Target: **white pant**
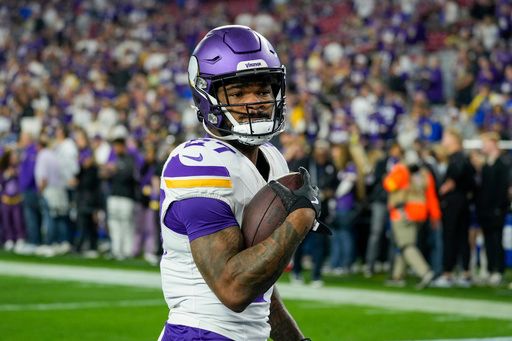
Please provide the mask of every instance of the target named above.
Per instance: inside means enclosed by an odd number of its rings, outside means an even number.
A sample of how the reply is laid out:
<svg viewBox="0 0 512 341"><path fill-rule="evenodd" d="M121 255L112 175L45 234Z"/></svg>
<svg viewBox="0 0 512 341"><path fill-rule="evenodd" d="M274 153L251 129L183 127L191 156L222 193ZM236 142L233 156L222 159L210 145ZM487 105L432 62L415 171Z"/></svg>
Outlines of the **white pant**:
<svg viewBox="0 0 512 341"><path fill-rule="evenodd" d="M110 196L107 200L107 205L108 223L111 241L111 249L112 255L116 258L122 258L131 257L133 254L135 231L134 214L135 203L134 200L126 197L114 196Z"/></svg>

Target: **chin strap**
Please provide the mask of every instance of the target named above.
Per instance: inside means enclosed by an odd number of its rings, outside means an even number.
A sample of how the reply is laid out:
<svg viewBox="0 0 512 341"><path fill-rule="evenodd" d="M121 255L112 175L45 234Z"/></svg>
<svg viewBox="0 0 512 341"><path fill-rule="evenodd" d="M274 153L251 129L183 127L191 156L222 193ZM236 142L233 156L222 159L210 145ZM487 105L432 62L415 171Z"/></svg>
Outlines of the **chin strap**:
<svg viewBox="0 0 512 341"><path fill-rule="evenodd" d="M236 140L236 137L232 135L230 136L220 136L215 134L210 130L205 122L205 119L202 120L203 127L208 134L218 139L226 141L231 141Z"/></svg>
<svg viewBox="0 0 512 341"><path fill-rule="evenodd" d="M237 141L245 145L254 146L258 146L264 144L264 143L269 141L270 139L266 140L266 139L261 140L261 143L256 144L252 144L246 143L235 135L234 134L226 136L222 136L215 134L209 129L207 124L205 123L205 119L203 119L202 124L203 122L203 127L208 134L218 139L226 141ZM282 131L277 131L274 135L281 132ZM252 137L247 137L250 138Z"/></svg>

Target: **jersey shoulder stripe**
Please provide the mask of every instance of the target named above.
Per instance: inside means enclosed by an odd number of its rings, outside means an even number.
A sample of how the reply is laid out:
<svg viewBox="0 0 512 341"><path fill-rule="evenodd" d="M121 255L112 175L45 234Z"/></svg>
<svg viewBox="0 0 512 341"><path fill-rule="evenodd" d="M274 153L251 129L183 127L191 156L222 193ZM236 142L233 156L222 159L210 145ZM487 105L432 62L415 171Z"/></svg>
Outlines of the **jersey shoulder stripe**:
<svg viewBox="0 0 512 341"><path fill-rule="evenodd" d="M164 178L167 188L183 188L206 187L233 188L232 182L229 178L225 179L219 178L207 178L185 179L176 179Z"/></svg>
<svg viewBox="0 0 512 341"><path fill-rule="evenodd" d="M182 162L179 154L173 156L170 160L168 164L163 173L163 177L177 178L184 177L205 176L226 177L230 176L228 169L226 167L220 166L206 165L198 161L194 162L198 165L187 165ZM183 156L187 155L180 155Z"/></svg>
<svg viewBox="0 0 512 341"><path fill-rule="evenodd" d="M165 166L162 176L166 187L170 189L206 187L219 188L232 188L233 186L229 170L226 166L226 161L220 159L218 149L213 149L211 140L207 139L196 139L183 144L176 148L171 155L169 160Z"/></svg>

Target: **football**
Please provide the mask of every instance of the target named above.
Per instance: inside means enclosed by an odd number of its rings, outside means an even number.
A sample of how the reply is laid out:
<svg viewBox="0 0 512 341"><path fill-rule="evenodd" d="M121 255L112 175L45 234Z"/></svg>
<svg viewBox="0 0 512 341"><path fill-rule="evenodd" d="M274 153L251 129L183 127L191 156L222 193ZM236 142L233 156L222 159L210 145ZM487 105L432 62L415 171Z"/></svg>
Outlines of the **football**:
<svg viewBox="0 0 512 341"><path fill-rule="evenodd" d="M280 199L271 188L268 183L258 192L244 209L242 224L242 232L246 247L252 246L262 241L272 234L276 228L280 226L285 220L287 213ZM291 190L295 190L301 187L303 182L301 174L297 172L292 172L278 179L279 182Z"/></svg>

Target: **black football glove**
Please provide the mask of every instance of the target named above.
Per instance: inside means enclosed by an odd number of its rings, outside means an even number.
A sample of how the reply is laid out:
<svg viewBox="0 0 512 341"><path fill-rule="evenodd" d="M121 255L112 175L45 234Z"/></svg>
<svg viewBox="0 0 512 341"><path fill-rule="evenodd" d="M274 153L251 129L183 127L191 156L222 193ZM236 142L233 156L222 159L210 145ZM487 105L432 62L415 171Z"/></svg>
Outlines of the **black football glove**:
<svg viewBox="0 0 512 341"><path fill-rule="evenodd" d="M300 166L299 171L302 176L303 184L298 190L291 190L275 180L270 181L269 185L281 200L288 214L300 208L312 208L315 212L316 218L320 217L321 210L321 206L319 198L319 191L318 187L312 185L310 176L308 172L305 168L301 167Z"/></svg>

